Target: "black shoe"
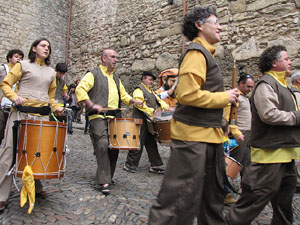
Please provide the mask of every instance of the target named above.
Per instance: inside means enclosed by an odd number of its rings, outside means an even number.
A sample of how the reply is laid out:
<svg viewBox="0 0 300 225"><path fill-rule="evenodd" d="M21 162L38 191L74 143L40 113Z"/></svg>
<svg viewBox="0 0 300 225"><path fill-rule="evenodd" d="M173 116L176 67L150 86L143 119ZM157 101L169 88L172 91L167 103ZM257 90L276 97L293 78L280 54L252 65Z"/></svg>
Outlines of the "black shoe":
<svg viewBox="0 0 300 225"><path fill-rule="evenodd" d="M68 131L68 134L72 135L73 133L73 131Z"/></svg>
<svg viewBox="0 0 300 225"><path fill-rule="evenodd" d="M150 167L149 170L150 173L160 174L164 174L165 173L165 169L156 167Z"/></svg>
<svg viewBox="0 0 300 225"><path fill-rule="evenodd" d="M103 186L102 184L101 191L102 193L106 195L110 193L111 189L111 188L110 184L104 184Z"/></svg>
<svg viewBox="0 0 300 225"><path fill-rule="evenodd" d="M136 171L136 169L128 167L125 165L124 164L123 170L124 170L131 173L135 173Z"/></svg>

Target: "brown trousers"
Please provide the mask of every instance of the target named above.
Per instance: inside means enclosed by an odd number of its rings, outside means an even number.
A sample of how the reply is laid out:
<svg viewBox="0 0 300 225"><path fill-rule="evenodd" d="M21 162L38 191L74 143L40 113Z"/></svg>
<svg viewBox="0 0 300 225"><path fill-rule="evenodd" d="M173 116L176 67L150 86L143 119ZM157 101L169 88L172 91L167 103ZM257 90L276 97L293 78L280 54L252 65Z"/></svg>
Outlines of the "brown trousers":
<svg viewBox="0 0 300 225"><path fill-rule="evenodd" d="M97 160L97 164L96 181L97 184L104 184L111 183L115 170L119 152L119 150L108 150L108 123L107 119L97 118L90 121L90 137L93 145Z"/></svg>
<svg viewBox="0 0 300 225"><path fill-rule="evenodd" d="M163 165L163 162L160 156L157 145L156 140L155 140L153 135L148 131L147 125L145 119L141 128L140 137L140 148L139 150L129 151L127 157L125 164L127 167L132 168L137 168L141 157L142 155L144 145L145 146L151 166L159 166Z"/></svg>
<svg viewBox="0 0 300 225"><path fill-rule="evenodd" d="M252 220L262 211L269 201L271 201L273 212L272 225L293 225L293 214L292 201L296 185L295 165L294 161L290 163L282 163L266 164L252 163L246 168L245 173L242 179L242 193L239 199L231 209L227 217L228 225L250 225Z"/></svg>
<svg viewBox="0 0 300 225"><path fill-rule="evenodd" d="M149 225L188 225L192 224L195 217L197 217L199 225L225 225L226 223L223 215L223 211L225 195L224 186L225 164L223 146L222 144L214 144L194 142L190 142L175 140L171 140L171 153L166 170L160 191L156 200L153 204L150 210L149 221Z"/></svg>

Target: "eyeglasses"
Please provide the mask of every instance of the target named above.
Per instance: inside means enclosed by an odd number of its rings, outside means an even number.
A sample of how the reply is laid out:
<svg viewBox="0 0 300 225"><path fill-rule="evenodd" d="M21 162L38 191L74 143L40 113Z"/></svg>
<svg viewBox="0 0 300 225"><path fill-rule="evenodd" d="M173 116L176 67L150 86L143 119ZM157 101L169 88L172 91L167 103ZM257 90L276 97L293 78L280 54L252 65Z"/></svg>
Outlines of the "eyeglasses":
<svg viewBox="0 0 300 225"><path fill-rule="evenodd" d="M220 24L217 18L213 18L215 19L208 19L204 20L204 23L212 23L216 25L220 25Z"/></svg>

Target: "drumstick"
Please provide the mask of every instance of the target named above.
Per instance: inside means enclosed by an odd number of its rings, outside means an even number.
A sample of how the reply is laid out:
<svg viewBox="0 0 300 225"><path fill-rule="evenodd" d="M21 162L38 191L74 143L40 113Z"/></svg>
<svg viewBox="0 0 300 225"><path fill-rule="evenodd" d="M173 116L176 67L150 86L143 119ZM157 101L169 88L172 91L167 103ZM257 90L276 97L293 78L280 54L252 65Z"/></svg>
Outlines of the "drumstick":
<svg viewBox="0 0 300 225"><path fill-rule="evenodd" d="M174 84L174 85L170 88L174 91L178 83L179 79L177 79Z"/></svg>
<svg viewBox="0 0 300 225"><path fill-rule="evenodd" d="M105 107L101 110L104 111L110 111L121 110L119 111L127 110L127 108L115 108Z"/></svg>

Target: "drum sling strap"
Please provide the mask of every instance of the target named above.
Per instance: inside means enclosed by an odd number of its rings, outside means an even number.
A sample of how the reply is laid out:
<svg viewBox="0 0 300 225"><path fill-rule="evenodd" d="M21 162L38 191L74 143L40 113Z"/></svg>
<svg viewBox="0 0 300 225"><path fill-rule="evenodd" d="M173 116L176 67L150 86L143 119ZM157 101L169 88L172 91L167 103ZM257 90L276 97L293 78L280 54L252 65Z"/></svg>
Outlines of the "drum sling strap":
<svg viewBox="0 0 300 225"><path fill-rule="evenodd" d="M21 122L21 120L16 120L15 119L14 124L12 128L13 136L13 159L11 167L11 169L13 168L16 162L17 147L18 137L18 133Z"/></svg>
<svg viewBox="0 0 300 225"><path fill-rule="evenodd" d="M51 113L51 109L50 106L33 107L29 106L15 105L14 104L14 109L15 107L18 111L26 113L32 113L39 114L45 116L50 114Z"/></svg>

